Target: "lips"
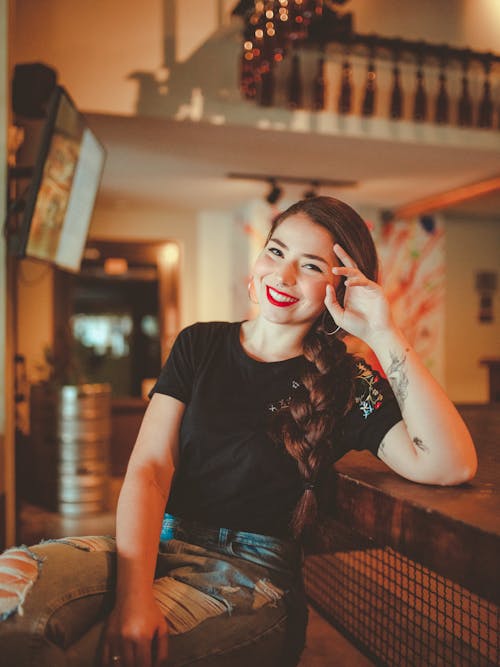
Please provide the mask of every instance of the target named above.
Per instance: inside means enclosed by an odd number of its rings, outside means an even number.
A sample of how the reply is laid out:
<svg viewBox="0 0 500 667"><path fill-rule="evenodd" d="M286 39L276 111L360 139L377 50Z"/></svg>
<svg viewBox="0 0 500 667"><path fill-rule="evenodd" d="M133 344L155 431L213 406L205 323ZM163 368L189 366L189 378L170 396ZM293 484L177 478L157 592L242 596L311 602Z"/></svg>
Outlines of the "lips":
<svg viewBox="0 0 500 667"><path fill-rule="evenodd" d="M273 305L279 307L288 307L293 305L300 300L296 298L283 292L281 292L267 285L266 288L266 293L268 301Z"/></svg>

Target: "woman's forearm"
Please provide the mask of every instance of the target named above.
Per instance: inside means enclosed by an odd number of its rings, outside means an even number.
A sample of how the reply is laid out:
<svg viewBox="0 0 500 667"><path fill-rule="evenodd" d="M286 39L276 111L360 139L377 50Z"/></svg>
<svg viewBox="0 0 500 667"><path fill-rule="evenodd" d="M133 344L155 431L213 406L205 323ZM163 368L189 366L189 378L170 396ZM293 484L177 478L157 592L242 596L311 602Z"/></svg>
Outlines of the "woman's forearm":
<svg viewBox="0 0 500 667"><path fill-rule="evenodd" d="M160 479L160 472L152 464L138 466L130 465L120 494L117 511L116 538L117 542L118 564L117 599L122 601L131 595L135 597L143 593L150 594L155 570L162 520L171 480L171 474L168 480Z"/></svg>
<svg viewBox="0 0 500 667"><path fill-rule="evenodd" d="M474 476L477 466L477 459L474 445L468 430L456 409L443 390L427 369L400 330L395 326L371 340L370 344L387 376L399 404L406 427L414 448L415 463L421 467L430 480L445 483L455 483L469 479Z"/></svg>

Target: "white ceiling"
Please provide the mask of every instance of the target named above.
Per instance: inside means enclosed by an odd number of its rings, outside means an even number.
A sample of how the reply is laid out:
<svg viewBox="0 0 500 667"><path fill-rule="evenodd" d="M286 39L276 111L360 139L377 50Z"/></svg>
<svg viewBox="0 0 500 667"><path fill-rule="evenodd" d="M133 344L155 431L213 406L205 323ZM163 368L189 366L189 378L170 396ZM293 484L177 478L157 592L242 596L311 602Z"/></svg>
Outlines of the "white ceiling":
<svg viewBox="0 0 500 667"><path fill-rule="evenodd" d="M413 142L359 138L281 131L167 119L87 114L89 122L106 147L108 155L100 196L101 200L125 202L133 200L160 204L175 209L221 209L232 208L251 199L264 196L268 189L267 183L227 179L228 172L257 173L267 175L323 179L355 180L359 183L355 188L331 190L324 188L319 193L336 195L356 205L374 205L381 208L391 208L462 185L500 174L500 151L466 146L420 144ZM464 206L467 213L498 216L500 211L500 192ZM292 198L300 198L305 186L286 186L286 193ZM492 131L492 142L498 142L498 135Z"/></svg>

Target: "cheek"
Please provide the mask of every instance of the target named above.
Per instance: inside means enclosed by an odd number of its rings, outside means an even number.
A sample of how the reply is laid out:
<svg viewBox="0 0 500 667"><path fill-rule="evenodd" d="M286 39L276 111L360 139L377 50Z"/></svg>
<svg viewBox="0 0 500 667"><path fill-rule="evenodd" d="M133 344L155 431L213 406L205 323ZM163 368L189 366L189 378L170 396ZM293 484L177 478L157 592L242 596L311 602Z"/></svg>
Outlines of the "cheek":
<svg viewBox="0 0 500 667"><path fill-rule="evenodd" d="M271 268L272 264L272 260L265 255L260 254L254 263L253 268L252 274L257 278L261 277L267 274Z"/></svg>
<svg viewBox="0 0 500 667"><path fill-rule="evenodd" d="M326 294L326 287L329 281L325 280L318 280L308 286L308 291L307 289L309 300L312 302L316 302L322 304Z"/></svg>
<svg viewBox="0 0 500 667"><path fill-rule="evenodd" d="M326 288L328 284L332 285L337 292L339 277L332 274L332 278L327 279L326 275L323 279L318 280L312 284L309 285L308 294L310 300L317 303L322 307L326 294Z"/></svg>

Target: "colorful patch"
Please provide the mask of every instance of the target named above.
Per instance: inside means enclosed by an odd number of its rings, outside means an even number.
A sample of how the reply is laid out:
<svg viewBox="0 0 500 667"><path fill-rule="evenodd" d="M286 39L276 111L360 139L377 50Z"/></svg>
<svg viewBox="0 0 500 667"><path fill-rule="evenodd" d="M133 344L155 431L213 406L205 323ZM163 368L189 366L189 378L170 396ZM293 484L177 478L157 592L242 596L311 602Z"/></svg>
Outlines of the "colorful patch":
<svg viewBox="0 0 500 667"><path fill-rule="evenodd" d="M377 385L380 379L379 375L361 361L357 362L358 373L355 379L361 386L361 390L355 399L356 403L361 411L365 419L376 410L382 406L383 396Z"/></svg>

